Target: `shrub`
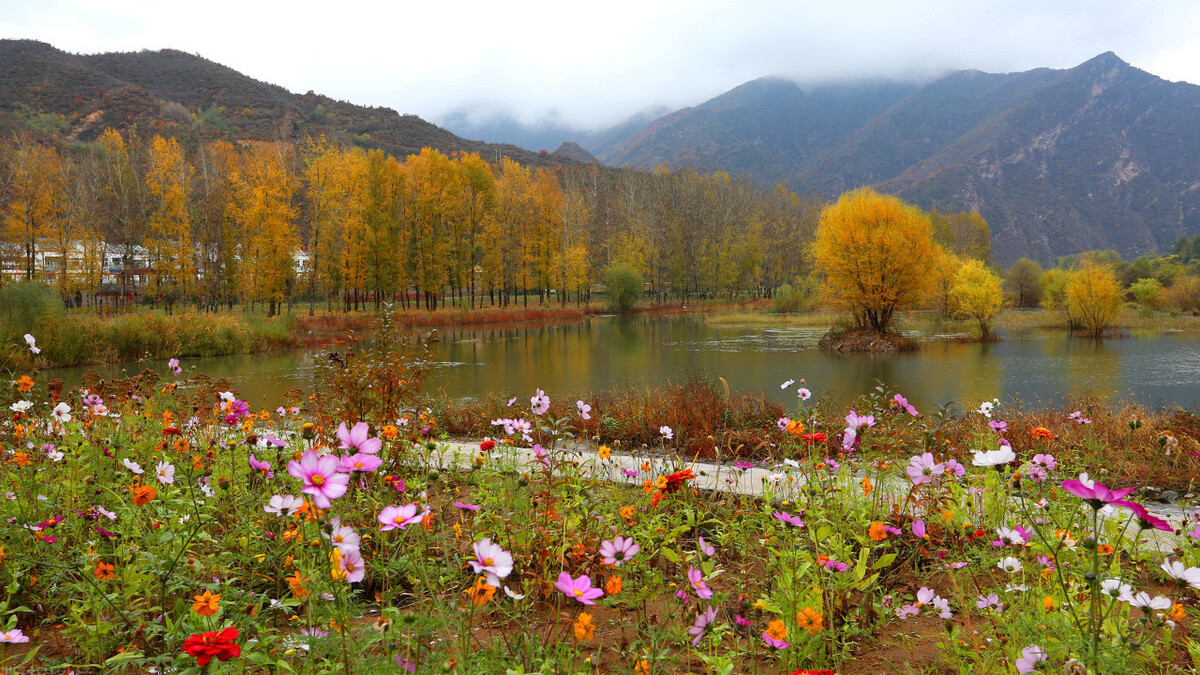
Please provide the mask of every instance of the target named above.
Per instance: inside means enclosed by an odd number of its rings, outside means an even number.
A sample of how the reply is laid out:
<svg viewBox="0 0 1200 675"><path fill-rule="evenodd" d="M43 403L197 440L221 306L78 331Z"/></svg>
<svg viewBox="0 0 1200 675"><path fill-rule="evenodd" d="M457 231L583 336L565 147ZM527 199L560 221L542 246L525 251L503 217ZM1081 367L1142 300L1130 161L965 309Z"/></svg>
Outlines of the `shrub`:
<svg viewBox="0 0 1200 675"><path fill-rule="evenodd" d="M773 294L771 312L778 313L791 313L813 311L816 306L818 291L817 283L812 278L797 278L794 285L786 283L779 287Z"/></svg>
<svg viewBox="0 0 1200 675"><path fill-rule="evenodd" d="M633 307L642 291L643 283L640 273L627 265L619 265L610 268L606 278L606 282L610 297L610 306L613 311L622 314L627 314Z"/></svg>

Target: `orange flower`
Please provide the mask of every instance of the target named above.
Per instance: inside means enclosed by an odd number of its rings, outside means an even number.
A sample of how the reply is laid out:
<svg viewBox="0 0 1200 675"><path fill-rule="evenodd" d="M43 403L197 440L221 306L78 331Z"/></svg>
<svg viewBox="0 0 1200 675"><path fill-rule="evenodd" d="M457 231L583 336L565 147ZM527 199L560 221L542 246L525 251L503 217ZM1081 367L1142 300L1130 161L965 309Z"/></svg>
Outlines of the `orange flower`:
<svg viewBox="0 0 1200 675"><path fill-rule="evenodd" d="M215 614L219 611L219 601L221 597L219 594L212 594L211 591L205 590L203 594L194 596L195 602L193 606L193 611L201 616L211 616Z"/></svg>
<svg viewBox="0 0 1200 675"><path fill-rule="evenodd" d="M151 486L131 486L131 491L133 495L132 500L134 504L140 507L147 504L157 496L157 490Z"/></svg>
<svg viewBox="0 0 1200 675"><path fill-rule="evenodd" d="M635 667L635 675L651 675L651 670L649 662L645 658L638 661Z"/></svg>
<svg viewBox="0 0 1200 675"><path fill-rule="evenodd" d="M1101 555L1111 555L1114 551L1114 547L1110 545L1106 544L1102 544L1097 547L1097 552Z"/></svg>
<svg viewBox="0 0 1200 675"><path fill-rule="evenodd" d="M872 522L869 528L869 537L876 541L881 541L887 538L887 533L882 522Z"/></svg>
<svg viewBox="0 0 1200 675"><path fill-rule="evenodd" d="M611 456L611 448L606 445L601 445L597 453L600 459L609 459Z"/></svg>
<svg viewBox="0 0 1200 675"><path fill-rule="evenodd" d="M432 512L424 515L421 522L421 527L427 532L431 532L433 526L434 520L434 516Z"/></svg>
<svg viewBox="0 0 1200 675"><path fill-rule="evenodd" d="M862 488L864 496L868 496L873 491L874 487L869 477L864 476L861 481Z"/></svg>
<svg viewBox="0 0 1200 675"><path fill-rule="evenodd" d="M301 600L307 597L308 592L304 584L307 579L301 576L300 570L296 570L293 575L285 578L289 586L294 597Z"/></svg>
<svg viewBox="0 0 1200 675"><path fill-rule="evenodd" d="M1186 617L1186 612L1183 605L1180 603L1175 603L1172 607L1167 616L1171 620L1177 622L1182 622Z"/></svg>
<svg viewBox="0 0 1200 675"><path fill-rule="evenodd" d="M646 494L649 494L654 491L654 484L647 478L642 485L643 489Z"/></svg>
<svg viewBox="0 0 1200 675"><path fill-rule="evenodd" d="M623 588L622 576L612 576L605 582L605 590L607 595L611 596L619 594Z"/></svg>
<svg viewBox="0 0 1200 675"><path fill-rule="evenodd" d="M395 439L398 435L398 428L394 425L385 425L381 428L380 433L381 436L388 439Z"/></svg>
<svg viewBox="0 0 1200 675"><path fill-rule="evenodd" d="M823 629L823 619L819 613L809 607L804 607L797 615L797 626L802 629L814 635Z"/></svg>
<svg viewBox="0 0 1200 675"><path fill-rule="evenodd" d="M109 563L99 562L93 572L94 576L100 581L115 579L114 565Z"/></svg>
<svg viewBox="0 0 1200 675"><path fill-rule="evenodd" d="M488 603L495 595L496 587L486 583L486 577L479 577L472 587L464 591L464 593L472 603L476 607L482 606Z"/></svg>
<svg viewBox="0 0 1200 675"><path fill-rule="evenodd" d="M786 426L786 431L794 436L799 436L804 433L804 426L802 422L798 420L790 420Z"/></svg>
<svg viewBox="0 0 1200 675"><path fill-rule="evenodd" d="M22 375L17 382L17 388L19 392L27 392L31 390L34 385L34 381L27 375Z"/></svg>
<svg viewBox="0 0 1200 675"><path fill-rule="evenodd" d="M620 508L620 514L623 518L627 520L631 520L635 517L636 513L635 507L631 506L625 506Z"/></svg>
<svg viewBox="0 0 1200 675"><path fill-rule="evenodd" d="M22 451L16 452L10 462L14 463L21 467L29 466L30 462L28 453Z"/></svg>
<svg viewBox="0 0 1200 675"><path fill-rule="evenodd" d="M651 505L652 507L656 507L660 502L663 497L663 492L655 492L652 496Z"/></svg>
<svg viewBox="0 0 1200 675"><path fill-rule="evenodd" d="M788 636L787 629L782 620L774 620L769 623L766 633L768 635L773 639L779 641L785 640Z"/></svg>
<svg viewBox="0 0 1200 675"><path fill-rule="evenodd" d="M1052 440L1054 437L1053 433L1049 430L1043 427L1035 427L1030 432L1031 436L1038 439L1048 440Z"/></svg>
<svg viewBox="0 0 1200 675"><path fill-rule="evenodd" d="M1055 603L1054 599L1050 596L1044 596L1043 604L1045 611L1052 611L1055 607Z"/></svg>
<svg viewBox="0 0 1200 675"><path fill-rule="evenodd" d="M173 413L169 411L163 411L162 416L162 423L163 427L168 427L172 426L173 421L174 417Z"/></svg>
<svg viewBox="0 0 1200 675"><path fill-rule="evenodd" d="M684 481L694 479L696 474L690 469L685 469L665 476L666 480L666 486L659 488L668 494L676 491L682 487Z"/></svg>
<svg viewBox="0 0 1200 675"><path fill-rule="evenodd" d="M283 538L285 542L291 542L298 539L301 535L300 531L295 528L289 528L282 533Z"/></svg>
<svg viewBox="0 0 1200 675"><path fill-rule="evenodd" d="M588 548L582 541L573 546L569 555L574 558L581 558L586 556L588 552Z"/></svg>
<svg viewBox="0 0 1200 675"><path fill-rule="evenodd" d="M573 624L573 628L576 639L580 641L591 640L594 635L595 627L592 623L592 615L582 611Z"/></svg>

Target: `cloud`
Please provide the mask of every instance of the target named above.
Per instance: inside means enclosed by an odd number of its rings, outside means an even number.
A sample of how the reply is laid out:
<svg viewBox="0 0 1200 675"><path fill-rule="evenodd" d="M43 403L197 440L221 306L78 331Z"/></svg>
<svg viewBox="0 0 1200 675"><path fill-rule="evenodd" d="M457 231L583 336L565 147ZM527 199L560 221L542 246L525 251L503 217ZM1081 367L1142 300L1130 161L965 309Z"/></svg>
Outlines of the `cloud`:
<svg viewBox="0 0 1200 675"><path fill-rule="evenodd" d="M1109 49L1141 68L1170 79L1200 82L1200 4L1179 0L1156 3L1153 10L1119 0L1050 3L1021 0L887 2L870 0L847 4L774 0L740 2L709 0L614 0L603 4L554 1L426 3L347 0L338 3L299 1L285 4L219 0L183 5L142 0L117 0L100 4L84 0L0 1L0 36L35 38L72 52L174 48L197 53L254 77L300 92L312 90L355 103L386 106L434 119L463 106L506 109L528 123L550 115L567 123L591 127L613 123L652 105L691 106L748 80L773 73L808 82L867 77L924 78L952 69L969 68L1005 72L1040 67L1067 68Z"/></svg>

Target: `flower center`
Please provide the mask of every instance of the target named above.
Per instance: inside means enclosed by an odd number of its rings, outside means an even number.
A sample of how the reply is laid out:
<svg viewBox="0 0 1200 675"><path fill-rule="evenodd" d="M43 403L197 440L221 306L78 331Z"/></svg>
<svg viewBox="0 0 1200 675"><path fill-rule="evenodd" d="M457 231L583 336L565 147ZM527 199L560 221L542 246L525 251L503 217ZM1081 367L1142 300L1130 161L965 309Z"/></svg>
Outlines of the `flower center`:
<svg viewBox="0 0 1200 675"><path fill-rule="evenodd" d="M490 557L484 560L484 566L493 566L494 564L494 559Z"/></svg>
<svg viewBox="0 0 1200 675"><path fill-rule="evenodd" d="M360 469L364 466L363 462L359 461L354 464L355 468Z"/></svg>
<svg viewBox="0 0 1200 675"><path fill-rule="evenodd" d="M310 482L317 487L321 487L326 482L325 477L319 474L315 474L310 478Z"/></svg>
<svg viewBox="0 0 1200 675"><path fill-rule="evenodd" d="M582 597L584 593L583 592L583 591L579 589L576 589L572 591L576 597Z"/></svg>

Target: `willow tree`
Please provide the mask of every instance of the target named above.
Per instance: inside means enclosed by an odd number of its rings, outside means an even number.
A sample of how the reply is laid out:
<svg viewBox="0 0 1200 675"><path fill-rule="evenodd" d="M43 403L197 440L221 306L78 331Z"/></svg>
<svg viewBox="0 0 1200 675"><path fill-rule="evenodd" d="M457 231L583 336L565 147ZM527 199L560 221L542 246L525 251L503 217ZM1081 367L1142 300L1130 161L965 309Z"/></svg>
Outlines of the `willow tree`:
<svg viewBox="0 0 1200 675"><path fill-rule="evenodd" d="M1123 293L1111 266L1091 261L1085 261L1079 268L1071 272L1066 283L1066 301L1069 317L1084 328L1088 334L1099 337L1112 325L1123 307Z"/></svg>
<svg viewBox="0 0 1200 675"><path fill-rule="evenodd" d="M985 339L990 338L993 319L1005 303L1001 279L980 260L972 259L962 265L956 273L953 285L950 290L950 298L954 313L958 316L973 319L977 322L981 337Z"/></svg>
<svg viewBox="0 0 1200 675"><path fill-rule="evenodd" d="M828 206L822 211L811 251L816 268L824 275L824 294L834 306L850 312L860 327L886 333L896 311L914 305L922 300L927 292L936 251L929 218L923 211L894 197L880 194L867 187L843 194L836 203Z"/></svg>

